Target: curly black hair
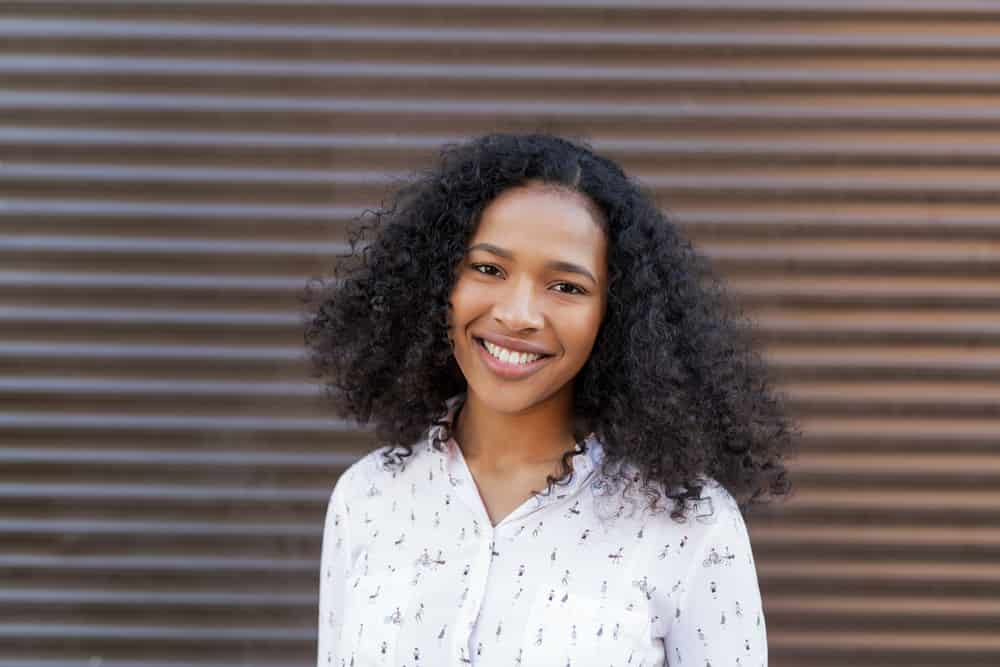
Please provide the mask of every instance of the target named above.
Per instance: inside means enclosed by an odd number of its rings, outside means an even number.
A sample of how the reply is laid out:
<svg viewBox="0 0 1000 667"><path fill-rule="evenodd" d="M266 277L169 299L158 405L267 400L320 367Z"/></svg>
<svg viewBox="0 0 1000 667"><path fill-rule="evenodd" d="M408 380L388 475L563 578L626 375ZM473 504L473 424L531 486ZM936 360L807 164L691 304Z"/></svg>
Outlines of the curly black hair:
<svg viewBox="0 0 1000 667"><path fill-rule="evenodd" d="M798 440L798 429L786 414L753 342L753 326L727 294L708 263L657 206L651 193L584 141L549 135L493 133L456 144L445 144L431 170L420 171L395 190L388 206L363 212L349 228L350 251L335 263L331 280L313 277L304 291L305 342L314 377L323 378L335 412L364 424L373 422L376 438L397 461L412 454L411 448L446 411L446 399L466 390L466 381L455 360L448 340L449 302L458 267L485 207L504 190L539 183L582 193L601 213L608 244L607 308L588 361L574 379L574 419L599 438L605 450L603 475L632 489L636 484L654 508L665 494L676 502L670 515L679 522L701 493L704 476L715 480L733 495L741 511L790 492L791 485L784 462ZM572 469L567 460L579 449L564 453L562 477L547 476L548 488L566 481Z"/></svg>

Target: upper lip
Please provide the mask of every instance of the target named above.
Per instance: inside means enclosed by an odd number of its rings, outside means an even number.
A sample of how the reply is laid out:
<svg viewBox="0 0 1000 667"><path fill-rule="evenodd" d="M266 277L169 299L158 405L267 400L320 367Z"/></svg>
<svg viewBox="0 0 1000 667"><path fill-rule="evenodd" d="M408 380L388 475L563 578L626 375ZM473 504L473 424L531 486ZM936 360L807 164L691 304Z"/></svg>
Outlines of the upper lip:
<svg viewBox="0 0 1000 667"><path fill-rule="evenodd" d="M497 345L514 351L538 354L543 355L549 355L553 354L545 348L537 344L499 334L488 333L490 334L477 334L476 336Z"/></svg>

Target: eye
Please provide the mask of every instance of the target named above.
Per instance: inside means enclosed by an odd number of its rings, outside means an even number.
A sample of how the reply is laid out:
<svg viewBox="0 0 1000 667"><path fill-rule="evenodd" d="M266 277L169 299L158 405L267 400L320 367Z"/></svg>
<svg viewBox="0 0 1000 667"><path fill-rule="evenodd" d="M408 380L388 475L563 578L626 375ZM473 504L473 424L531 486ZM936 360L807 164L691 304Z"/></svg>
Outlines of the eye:
<svg viewBox="0 0 1000 667"><path fill-rule="evenodd" d="M481 273L485 275L499 275L500 271L498 267L490 264L472 264L471 267L474 271ZM491 270L498 272L496 274L488 272ZM487 271L483 271L482 269L487 269Z"/></svg>
<svg viewBox="0 0 1000 667"><path fill-rule="evenodd" d="M562 292L568 294L586 294L585 290L574 284L565 282L560 282L562 283L557 283L557 286L564 286L570 289L576 291Z"/></svg>

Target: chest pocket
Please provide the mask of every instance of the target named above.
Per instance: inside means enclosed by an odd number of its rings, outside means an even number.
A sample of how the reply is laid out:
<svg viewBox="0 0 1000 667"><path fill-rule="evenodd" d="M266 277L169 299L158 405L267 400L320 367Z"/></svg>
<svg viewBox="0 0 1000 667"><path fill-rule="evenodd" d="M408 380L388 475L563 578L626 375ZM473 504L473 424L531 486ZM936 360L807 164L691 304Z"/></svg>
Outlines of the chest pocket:
<svg viewBox="0 0 1000 667"><path fill-rule="evenodd" d="M411 567L399 567L394 571L371 575L358 575L348 578L348 589L345 596L344 621L341 632L339 653L356 667L396 665L397 646L403 627L413 620L406 616L413 589L411 580L415 570Z"/></svg>
<svg viewBox="0 0 1000 667"><path fill-rule="evenodd" d="M643 654L649 639L649 623L645 606L629 609L626 601L612 598L595 598L557 591L541 591L536 597L529 612L522 648L523 667L602 667L637 664L632 658Z"/></svg>

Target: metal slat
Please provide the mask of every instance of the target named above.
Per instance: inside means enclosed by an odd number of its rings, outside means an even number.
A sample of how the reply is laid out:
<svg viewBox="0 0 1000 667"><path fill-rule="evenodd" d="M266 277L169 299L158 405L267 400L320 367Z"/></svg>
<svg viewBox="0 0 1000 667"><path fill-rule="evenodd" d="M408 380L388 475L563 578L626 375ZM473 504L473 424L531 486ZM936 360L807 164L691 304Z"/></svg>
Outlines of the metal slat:
<svg viewBox="0 0 1000 667"><path fill-rule="evenodd" d="M48 484L32 482L28 483L0 483L0 497L8 499L43 501L73 499L81 503L112 500L122 500L130 502L201 503L208 501L225 501L245 503L306 503L324 504L330 495L327 489L294 489L228 488L217 486L202 488L191 485L168 485L151 482L140 484L84 484L68 483Z"/></svg>
<svg viewBox="0 0 1000 667"><path fill-rule="evenodd" d="M295 79L304 79L311 83L316 79L384 81L391 83L419 79L431 85L437 82L515 86L538 82L557 89L578 89L582 86L602 85L623 88L630 84L682 87L696 85L700 88L723 88L741 84L753 84L759 91L779 88L837 90L857 90L941 92L995 92L1000 86L1000 80L990 71L974 71L967 63L965 68L928 72L915 65L908 69L896 67L883 70L833 70L803 66L766 68L733 65L710 67L653 67L619 66L436 64L364 62L314 63L292 60L202 59L152 58L105 56L0 56L0 74L29 81L37 76L83 84L86 77L98 80L148 80L162 75L164 87L176 86L178 77L245 79L248 88L257 79L280 80L283 86L290 86Z"/></svg>
<svg viewBox="0 0 1000 667"><path fill-rule="evenodd" d="M84 413L76 414L49 412L6 412L0 412L0 429L7 430L39 431L72 429L79 431L94 430L100 432L124 430L195 432L238 432L267 431L287 433L302 433L315 432L337 434L348 430L347 423L342 420L318 417L314 418L261 418L238 415L228 416L177 415L137 415Z"/></svg>
<svg viewBox="0 0 1000 667"><path fill-rule="evenodd" d="M231 644L235 642L276 643L294 644L308 641L311 636L308 630L299 628L257 627L220 627L216 628L194 627L173 627L165 625L133 626L120 624L108 625L54 625L0 623L0 638L21 641L33 639L70 641L77 640L131 641L147 643L151 641L188 642L202 644Z"/></svg>
<svg viewBox="0 0 1000 667"><path fill-rule="evenodd" d="M610 139L601 142L605 151L631 163L675 157L698 162L716 162L723 160L732 164L743 162L778 164L789 161L799 164L812 160L817 162L903 164L918 160L925 164L1000 163L1000 144L988 135L970 136L952 131L943 137L928 138L881 136L878 145L863 140L788 138L773 131L767 139L742 138L721 140L708 135L690 138ZM47 128L43 130L17 126L0 127L0 145L31 147L36 158L69 146L83 146L93 149L90 154L103 155L96 148L107 148L109 157L147 154L150 148L170 149L176 154L178 147L197 149L222 148L256 150L279 148L290 152L299 149L328 156L328 149L337 148L375 154L383 164L406 155L408 161L434 150L445 143L460 141L460 135L388 136L367 134L336 135L315 133L169 131L150 129L124 130L77 128ZM699 211L689 211L682 222L690 224L707 215ZM982 226L997 226L994 218L983 218ZM720 211L717 215L723 218L741 213ZM358 209L338 215L346 218L362 211ZM743 218L761 214L744 210Z"/></svg>
<svg viewBox="0 0 1000 667"><path fill-rule="evenodd" d="M978 169L965 173L954 167L936 174L925 168L919 176L908 170L855 170L852 174L818 169L816 174L805 175L773 169L767 174L747 172L722 175L707 173L677 173L637 174L650 188L665 190L680 195L709 192L736 195L773 197L775 193L796 197L808 195L897 198L920 193L926 198L994 201L1000 199L993 179ZM236 190L249 187L268 188L297 187L304 189L320 187L386 187L405 178L405 173L302 169L146 167L137 165L122 166L62 164L45 166L10 162L0 167L0 176L17 183L57 186L93 186L104 183L148 183L153 188L181 184L200 184L224 186Z"/></svg>
<svg viewBox="0 0 1000 667"><path fill-rule="evenodd" d="M671 12L689 10L699 11L745 13L774 12L785 14L800 12L827 14L858 13L865 14L889 12L899 19L909 18L915 15L938 14L971 16L1000 15L1000 9L987 0L847 0L832 6L817 0L678 0L428 0L292 0L286 5L299 9L310 9L328 7L388 7L394 9L409 7L441 7L472 8L478 10L539 7L575 10L601 10L614 9ZM275 5L274 0L209 0L200 3L189 0L144 0L142 4L148 8L163 7L188 7L195 5L210 7L267 8ZM127 0L87 0L79 5L90 7L111 7L133 5ZM36 0L35 4L65 5L64 0Z"/></svg>
<svg viewBox="0 0 1000 667"><path fill-rule="evenodd" d="M345 469L357 459L357 455L338 452L326 454L273 452L223 451L160 451L145 447L141 449L108 449L83 451L71 449L28 447L4 447L0 452L0 462L11 464L30 464L53 463L66 465L81 464L98 464L106 466L146 465L151 467L165 465L191 467L228 467L271 468L275 467L308 468L319 466Z"/></svg>
<svg viewBox="0 0 1000 667"><path fill-rule="evenodd" d="M0 555L0 567L21 569L67 571L75 570L116 572L129 571L149 572L154 571L172 572L247 573L292 572L312 575L320 561L312 559L263 559L178 556L51 556L31 554L27 555Z"/></svg>
<svg viewBox="0 0 1000 667"><path fill-rule="evenodd" d="M249 44L275 42L292 44L307 41L311 43L383 44L395 49L413 46L424 49L433 45L473 47L485 44L520 49L544 46L559 47L617 48L656 47L673 50L688 49L761 52L852 53L873 51L882 54L894 52L949 55L1000 51L1000 39L994 36L970 35L959 41L932 31L907 33L835 34L820 32L726 32L705 30L677 32L671 30L563 29L558 32L499 26L484 28L473 26L454 28L443 26L428 28L400 25L381 26L353 25L271 24L191 22L160 20L132 21L115 19L93 20L76 18L54 19L40 17L26 18L0 18L0 35L8 38L77 39L89 38L163 40L173 42L180 39L245 42Z"/></svg>
<svg viewBox="0 0 1000 667"><path fill-rule="evenodd" d="M318 538L322 530L313 523L285 523L202 521L183 521L71 519L0 519L0 535L5 535L8 539L20 535L41 535L68 536L76 534L89 536L130 536L134 538L145 536L166 537L196 536L204 540L247 539Z"/></svg>
<svg viewBox="0 0 1000 667"><path fill-rule="evenodd" d="M751 127L778 122L813 127L915 127L963 125L968 128L995 128L1000 121L1000 110L988 107L934 106L890 106L882 105L834 107L787 104L687 102L683 104L659 103L636 103L568 102L397 98L393 99L316 97L253 97L242 95L214 95L187 93L106 93L47 91L6 91L0 92L0 109L7 113L18 111L60 111L67 112L96 111L162 114L174 112L211 114L215 113L322 114L353 114L357 116L423 117L464 116L472 118L507 121L531 117L539 120L562 120L570 132L578 132L571 122L595 123L627 120L647 126L651 124L687 121L701 125L743 123Z"/></svg>
<svg viewBox="0 0 1000 667"><path fill-rule="evenodd" d="M192 606L235 607L246 605L277 607L302 607L313 604L315 595L290 593L271 593L265 594L232 592L223 594L198 592L124 591L69 590L65 589L45 590L24 588L0 590L0 603L19 604L128 606L146 602L161 606Z"/></svg>
<svg viewBox="0 0 1000 667"><path fill-rule="evenodd" d="M101 667L181 667L181 665L188 667L245 667L251 664L255 667L287 667L287 661L281 662L263 663L256 659L252 664L244 661L236 662L205 661L199 660L195 661L189 660L183 663L175 661L154 661L138 659L132 660L101 659ZM0 659L0 667L80 667L80 662L77 658L51 659L44 659L21 658L13 660Z"/></svg>

